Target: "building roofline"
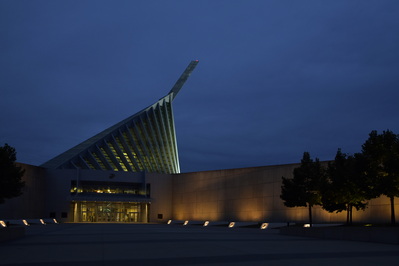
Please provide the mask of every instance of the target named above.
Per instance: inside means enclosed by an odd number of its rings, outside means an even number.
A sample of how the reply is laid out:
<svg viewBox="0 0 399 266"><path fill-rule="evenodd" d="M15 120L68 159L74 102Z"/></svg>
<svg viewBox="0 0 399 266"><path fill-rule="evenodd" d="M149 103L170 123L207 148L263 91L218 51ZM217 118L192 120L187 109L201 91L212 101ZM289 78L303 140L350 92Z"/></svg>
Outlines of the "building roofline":
<svg viewBox="0 0 399 266"><path fill-rule="evenodd" d="M42 164L41 167L50 168L57 168L59 167L68 161L71 160L83 152L87 150L92 146L99 142L111 134L115 131L117 131L122 127L130 123L145 113L149 110L162 102L166 101L171 103L195 68L199 61L197 60L189 62L190 63L167 95L163 97L156 102L123 120L113 125L84 141L53 158Z"/></svg>

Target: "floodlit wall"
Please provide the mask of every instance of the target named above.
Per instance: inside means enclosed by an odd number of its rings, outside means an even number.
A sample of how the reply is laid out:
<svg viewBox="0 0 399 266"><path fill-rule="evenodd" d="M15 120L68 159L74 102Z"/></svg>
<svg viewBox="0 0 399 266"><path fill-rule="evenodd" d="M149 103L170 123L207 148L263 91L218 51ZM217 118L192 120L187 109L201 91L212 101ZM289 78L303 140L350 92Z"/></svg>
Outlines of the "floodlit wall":
<svg viewBox="0 0 399 266"><path fill-rule="evenodd" d="M248 168L225 170L199 172L176 175L174 178L174 188L173 211L174 219L183 220L219 220L226 221L230 220L241 221L273 221L286 220L287 212L290 209L285 208L279 198L280 192L280 182L281 176L291 176L293 168L298 165L290 165L288 166L280 166Z"/></svg>
<svg viewBox="0 0 399 266"><path fill-rule="evenodd" d="M70 190L72 180L105 181L111 179L116 182L126 182L150 184L149 222L165 222L170 219L177 220L189 220L279 222L308 222L308 209L304 207L298 208L286 208L280 198L281 188L281 176L292 177L292 171L300 164L294 164L259 167L175 174L140 173L91 170L63 169L45 169L41 167L20 164L26 171L23 179L26 183L23 194L19 197L7 200L4 204L0 204L0 220L50 218L52 213L57 219L63 222L72 222L73 213ZM390 203L388 198L380 197L369 202L369 207L364 211L353 211L353 222L376 223L390 223ZM315 223L333 222L346 222L346 213L329 213L318 207L313 207L313 217ZM395 210L399 221L399 199L396 198Z"/></svg>
<svg viewBox="0 0 399 266"><path fill-rule="evenodd" d="M283 222L308 222L308 208L304 207L292 208L285 207L280 197L282 176L292 178L293 169L299 166L299 164L282 165L213 171L196 172L174 175L173 182L173 219L178 220L248 221ZM353 211L353 222L371 222L390 223L390 208L389 201L385 196L370 201L367 211ZM329 213L318 207L313 207L313 218L315 223L346 222L346 213ZM396 213L399 214L399 205L396 203Z"/></svg>

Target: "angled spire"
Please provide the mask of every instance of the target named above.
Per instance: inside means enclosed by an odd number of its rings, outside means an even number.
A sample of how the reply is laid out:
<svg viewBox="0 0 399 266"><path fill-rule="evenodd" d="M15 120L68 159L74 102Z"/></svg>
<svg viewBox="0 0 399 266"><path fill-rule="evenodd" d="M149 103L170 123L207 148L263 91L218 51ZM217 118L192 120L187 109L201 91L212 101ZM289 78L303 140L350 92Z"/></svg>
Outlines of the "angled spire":
<svg viewBox="0 0 399 266"><path fill-rule="evenodd" d="M172 94L172 100L174 99L186 81L199 62L198 60L192 60L185 70L178 80L177 80L175 84L171 90L167 95Z"/></svg>
<svg viewBox="0 0 399 266"><path fill-rule="evenodd" d="M185 70L169 93L164 97L146 108L114 125L59 155L41 165L42 167L56 169L87 169L119 171L138 172L179 173L180 169L172 105L172 101L179 91L199 61L192 61Z"/></svg>

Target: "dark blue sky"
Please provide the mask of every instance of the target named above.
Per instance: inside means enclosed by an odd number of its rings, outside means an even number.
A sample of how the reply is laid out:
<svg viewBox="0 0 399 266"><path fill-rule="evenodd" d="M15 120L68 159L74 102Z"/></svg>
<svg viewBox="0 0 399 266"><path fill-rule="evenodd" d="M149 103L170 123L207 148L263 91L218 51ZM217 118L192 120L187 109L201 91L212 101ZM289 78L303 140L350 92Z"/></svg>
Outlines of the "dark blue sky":
<svg viewBox="0 0 399 266"><path fill-rule="evenodd" d="M18 162L39 165L101 131L153 103L166 94L191 60L198 59L200 63L174 101L174 111L182 172L258 166L299 162L304 151L323 160L333 159L338 148L347 153L358 152L371 130L391 130L399 134L399 1L338 0L334 1L283 1L279 0L239 1L61 1L53 0L43 1L1 0L0 6L0 145L7 143L17 149Z"/></svg>

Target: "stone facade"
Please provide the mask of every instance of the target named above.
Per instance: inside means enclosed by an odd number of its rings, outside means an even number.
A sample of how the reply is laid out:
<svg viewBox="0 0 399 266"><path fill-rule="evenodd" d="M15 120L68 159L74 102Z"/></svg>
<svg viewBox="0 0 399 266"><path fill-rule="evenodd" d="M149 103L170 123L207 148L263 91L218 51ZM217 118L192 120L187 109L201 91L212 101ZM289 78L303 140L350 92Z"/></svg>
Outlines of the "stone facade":
<svg viewBox="0 0 399 266"><path fill-rule="evenodd" d="M71 194L71 181L75 180L98 181L110 180L112 174L112 182L125 182L142 183L150 188L150 196L148 200L148 222L166 222L167 220L216 221L271 222L287 222L308 223L308 211L307 207L289 208L285 207L280 197L281 189L281 177L292 177L292 171L300 164L293 164L246 168L197 172L177 174L138 173L91 170L53 169L47 169L35 166L20 164L26 171L23 179L26 183L23 195L19 197L7 200L5 204L0 205L0 220L23 219L54 218L62 222L74 222L73 198ZM390 223L390 203L388 198L381 197L370 201L366 211L353 211L353 221L367 223ZM318 206L313 208L314 223L340 223L346 221L346 213L328 213ZM395 211L399 214L399 204L395 204ZM50 217L51 213L56 217Z"/></svg>
<svg viewBox="0 0 399 266"><path fill-rule="evenodd" d="M280 165L248 168L187 173L173 176L173 218L179 220L192 220L247 221L270 222L299 222L304 223L308 222L308 208L304 207L290 208L285 207L280 197L282 181L281 176L291 178L293 171L299 164ZM390 203L388 198L380 197L369 202L369 207L364 211L353 211L353 222L390 223ZM333 223L346 221L346 213L330 213L317 206L312 209L314 223ZM399 213L399 204L395 204L396 213Z"/></svg>

